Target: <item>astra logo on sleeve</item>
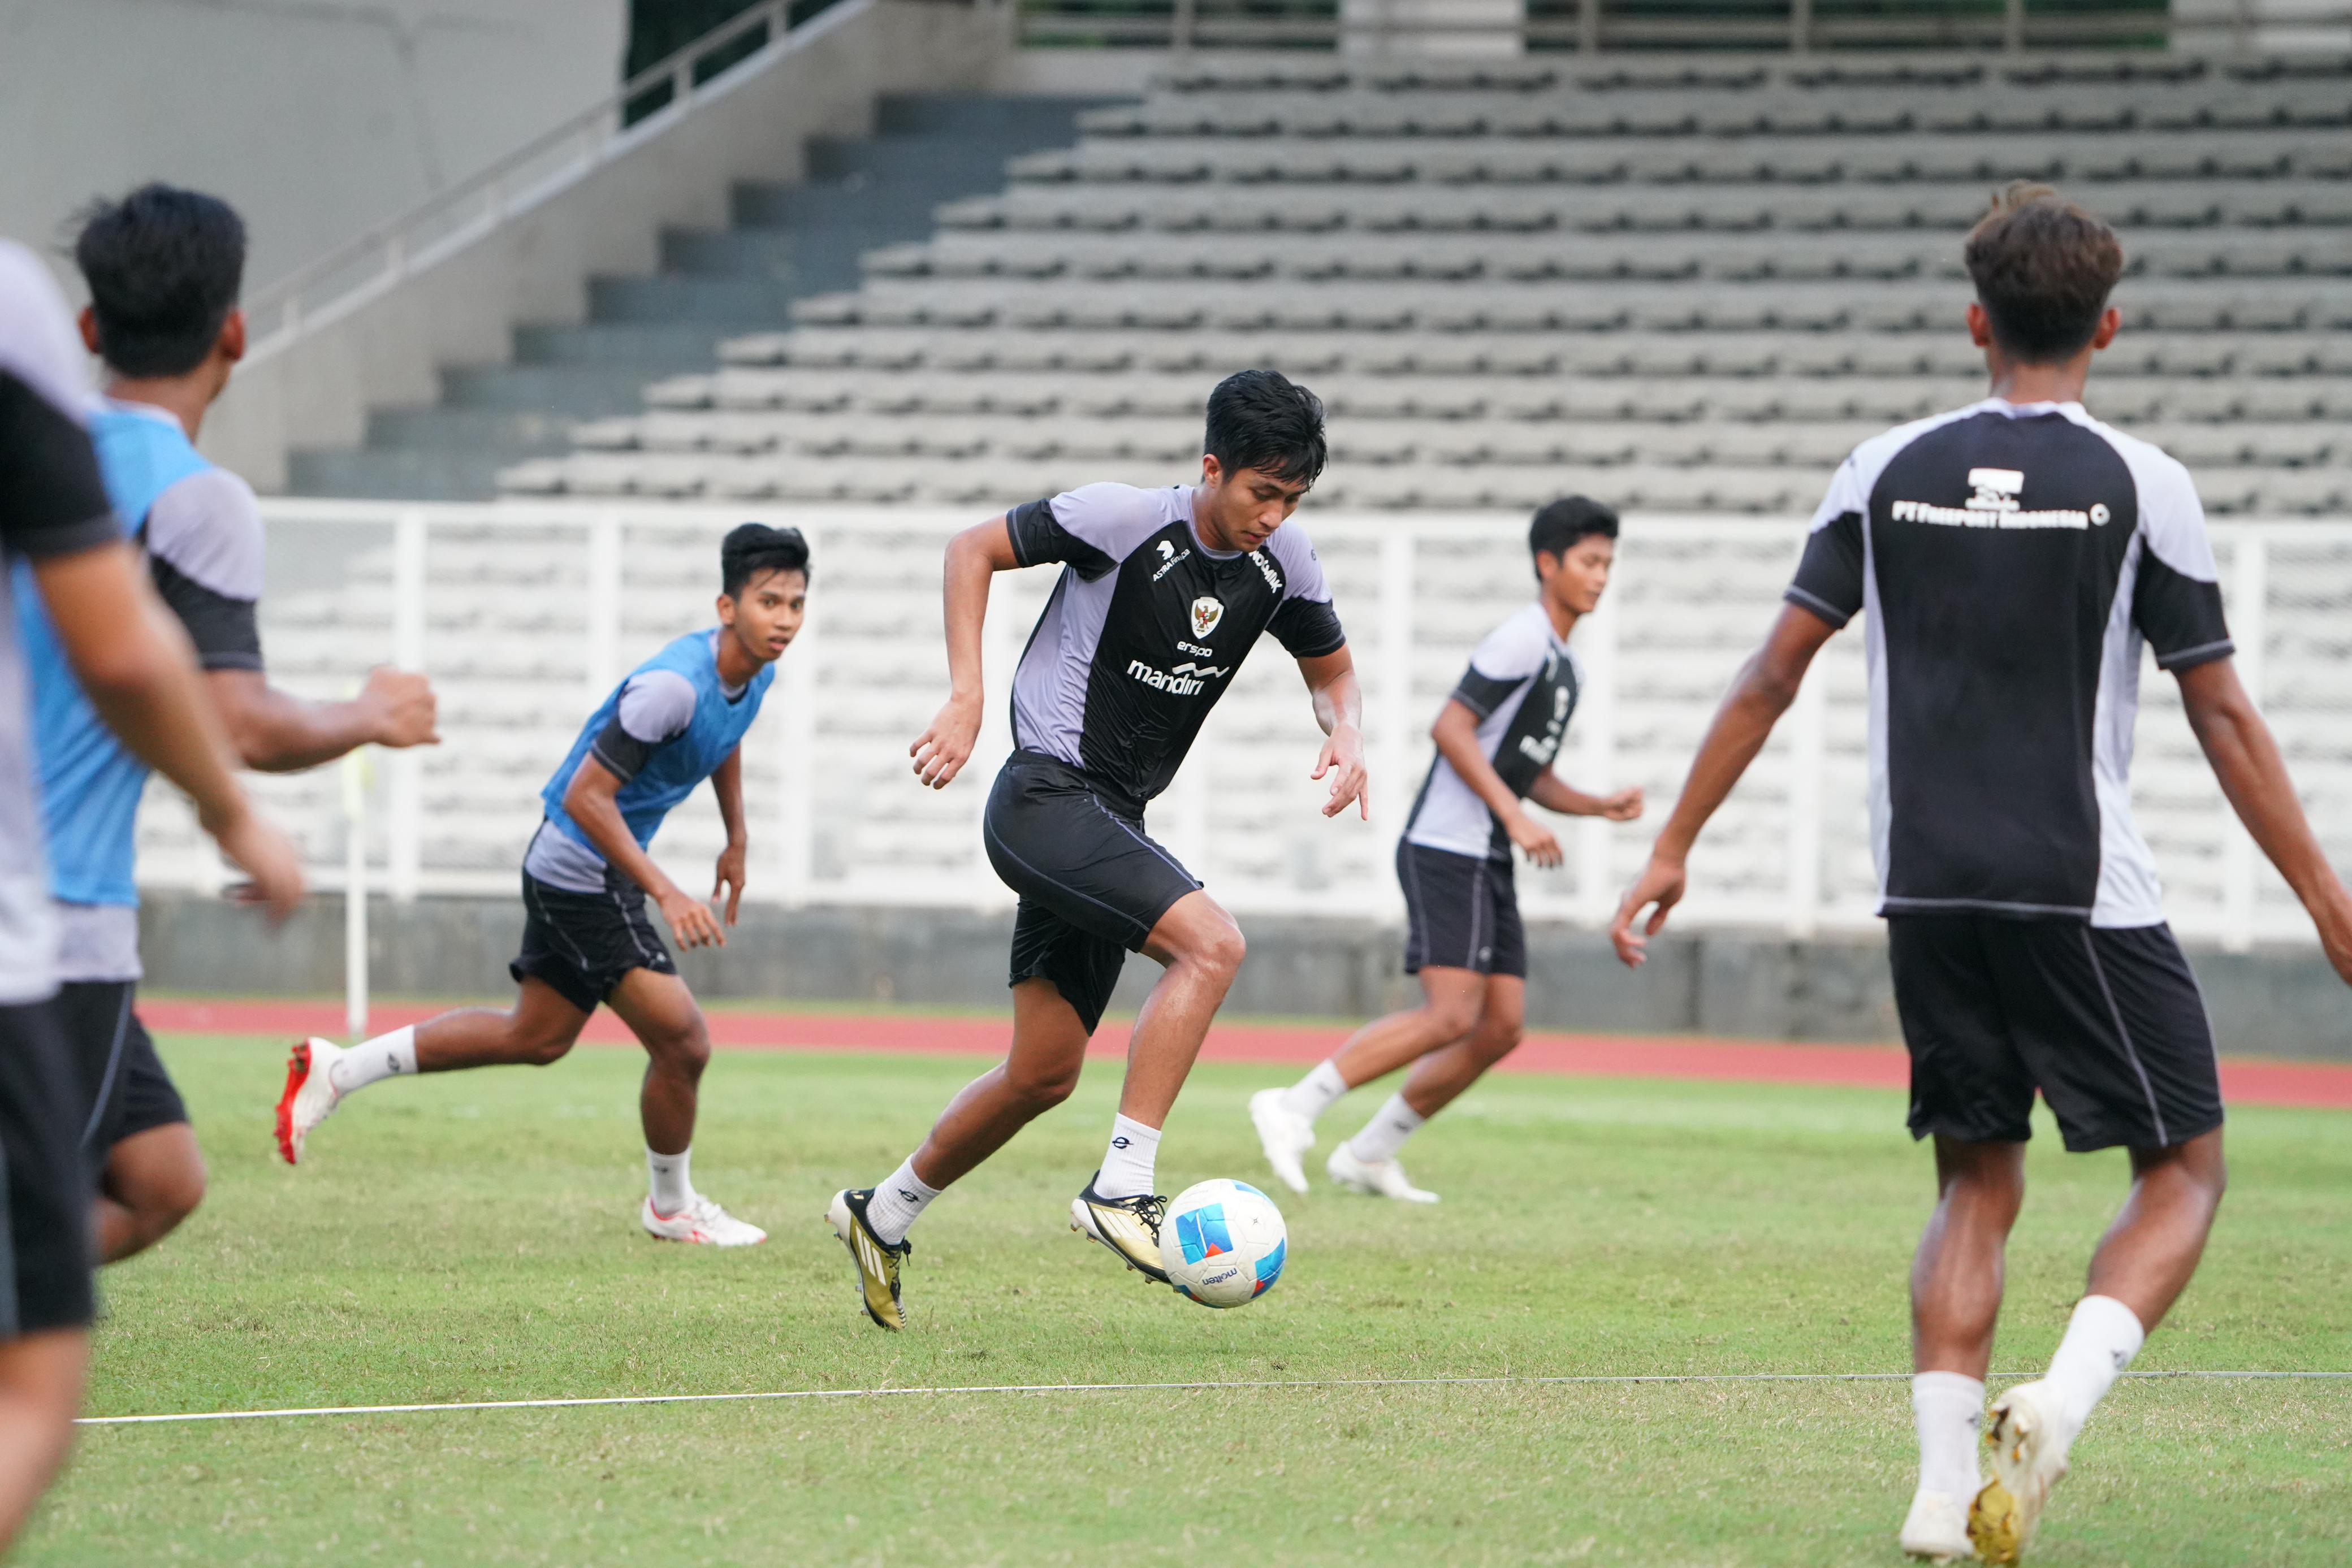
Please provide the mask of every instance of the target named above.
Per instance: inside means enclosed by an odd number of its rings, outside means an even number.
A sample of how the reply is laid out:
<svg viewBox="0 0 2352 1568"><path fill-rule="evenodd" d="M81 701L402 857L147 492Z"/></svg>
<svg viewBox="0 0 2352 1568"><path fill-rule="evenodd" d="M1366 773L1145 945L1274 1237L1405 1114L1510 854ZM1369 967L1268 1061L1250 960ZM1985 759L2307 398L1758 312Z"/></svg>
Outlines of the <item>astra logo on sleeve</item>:
<svg viewBox="0 0 2352 1568"><path fill-rule="evenodd" d="M1157 542L1157 548L1160 554L1160 564L1154 571L1150 580L1156 583L1184 560L1190 558L1192 551L1188 547L1180 552L1171 540L1161 539Z"/></svg>

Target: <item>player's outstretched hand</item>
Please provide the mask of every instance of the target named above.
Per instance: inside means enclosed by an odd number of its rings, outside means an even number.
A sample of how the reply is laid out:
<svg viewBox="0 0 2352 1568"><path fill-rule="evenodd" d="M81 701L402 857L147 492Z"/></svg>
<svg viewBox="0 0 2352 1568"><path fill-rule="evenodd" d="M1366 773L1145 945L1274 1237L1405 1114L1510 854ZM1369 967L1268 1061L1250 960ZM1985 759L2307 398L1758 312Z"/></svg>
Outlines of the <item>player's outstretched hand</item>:
<svg viewBox="0 0 2352 1568"><path fill-rule="evenodd" d="M673 886L659 895L658 903L663 915L679 945L690 948L707 946L725 946L725 937L717 917L706 904L693 899Z"/></svg>
<svg viewBox="0 0 2352 1568"><path fill-rule="evenodd" d="M379 718L378 743L397 748L437 743L437 699L425 675L387 667L378 667L370 671L359 700L375 706Z"/></svg>
<svg viewBox="0 0 2352 1568"><path fill-rule="evenodd" d="M1682 862L1660 860L1654 854L1622 902L1610 927L1610 937L1618 956L1629 967L1639 967L1645 960L1647 940L1663 929L1670 911L1685 894L1685 873ZM1638 931L1634 928L1644 909L1654 909Z"/></svg>
<svg viewBox="0 0 2352 1568"><path fill-rule="evenodd" d="M1601 799L1597 814L1611 821L1630 821L1641 818L1644 809L1643 790L1638 786L1622 789Z"/></svg>
<svg viewBox="0 0 2352 1568"><path fill-rule="evenodd" d="M1331 776L1330 793L1321 813L1328 818L1338 815L1351 801L1359 806L1360 820L1369 821L1369 776L1363 758L1361 735L1350 726L1341 725L1328 737L1310 778L1318 780Z"/></svg>
<svg viewBox="0 0 2352 1568"><path fill-rule="evenodd" d="M1564 852L1556 835L1549 828L1523 810L1514 812L1505 824L1509 840L1537 866L1549 869L1559 866L1564 862Z"/></svg>
<svg viewBox="0 0 2352 1568"><path fill-rule="evenodd" d="M234 894L239 901L265 905L273 922L282 922L292 915L306 894L299 854L292 841L273 823L247 805L238 815L224 822L205 821L202 825L215 841L224 855L246 873L250 882L236 889Z"/></svg>
<svg viewBox="0 0 2352 1568"><path fill-rule="evenodd" d="M730 927L738 924L738 912L744 887L747 860L747 848L742 842L730 842L718 857L716 877L711 900L716 902L724 891L727 894L723 922Z"/></svg>
<svg viewBox="0 0 2352 1568"><path fill-rule="evenodd" d="M909 747L915 772L920 782L932 789L942 789L959 774L975 747L982 716L982 704L979 699L954 695L944 705L922 736Z"/></svg>

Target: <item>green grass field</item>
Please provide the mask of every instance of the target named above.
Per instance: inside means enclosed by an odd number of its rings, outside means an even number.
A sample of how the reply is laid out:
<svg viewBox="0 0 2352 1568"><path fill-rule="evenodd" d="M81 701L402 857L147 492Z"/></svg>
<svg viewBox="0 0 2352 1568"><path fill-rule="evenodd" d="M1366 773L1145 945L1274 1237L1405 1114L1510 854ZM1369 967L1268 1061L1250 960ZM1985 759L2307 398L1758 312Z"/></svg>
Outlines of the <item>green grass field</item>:
<svg viewBox="0 0 2352 1568"><path fill-rule="evenodd" d="M283 1049L273 1041L166 1041L215 1167L207 1207L155 1253L108 1274L91 1414L614 1395L979 1385L1907 1370L1904 1269L1930 1197L1927 1158L1901 1132L1899 1097L1877 1092L1531 1078L1493 1079L1414 1141L1409 1164L1446 1202L1420 1210L1328 1192L1289 1199L1290 1263L1279 1290L1244 1312L1212 1313L1143 1285L1066 1229L1066 1202L1100 1152L1118 1074L1097 1063L1077 1096L937 1206L916 1232L908 1334L884 1335L858 1312L846 1257L816 1218L834 1187L887 1173L974 1061L724 1053L707 1080L697 1184L774 1233L766 1247L718 1255L650 1242L634 1223L643 1179L631 1051L585 1049L555 1069L491 1071L381 1086L343 1108L297 1172L269 1157L268 1123ZM1891 1563L1914 1458L1903 1382L1474 1385L975 1395L391 1416L89 1429L19 1558L26 1563ZM2352 1559L2352 1382L2132 1381L2120 1385L2081 1443L2032 1561L2050 1564L2341 1563ZM2352 1371L2352 1115L2250 1109L2232 1120L2232 1191L2204 1270L2139 1367ZM1998 1367L2038 1371L2061 1333L2089 1247L2123 1190L2121 1156L2063 1157L2045 1128L2017 1242ZM1282 1070L1211 1066L1195 1076L1163 1145L1163 1186L1262 1172L1243 1102ZM1378 1099L1361 1092L1325 1120L1326 1137L1349 1134Z"/></svg>

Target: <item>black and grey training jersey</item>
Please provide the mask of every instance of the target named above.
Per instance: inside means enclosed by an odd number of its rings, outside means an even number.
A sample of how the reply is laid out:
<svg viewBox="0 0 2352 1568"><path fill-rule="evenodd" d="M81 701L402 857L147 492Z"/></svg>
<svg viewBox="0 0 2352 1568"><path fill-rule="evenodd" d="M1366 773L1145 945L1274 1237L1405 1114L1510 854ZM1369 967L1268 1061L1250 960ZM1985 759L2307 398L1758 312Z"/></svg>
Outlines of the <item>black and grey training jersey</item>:
<svg viewBox="0 0 2352 1568"><path fill-rule="evenodd" d="M1477 743L1505 783L1519 799L1528 796L1557 755L1581 688L1581 669L1540 603L1530 603L1497 626L1479 643L1450 698L1478 716ZM1501 822L1442 754L1434 758L1403 835L1412 844L1507 862L1512 846Z"/></svg>
<svg viewBox="0 0 2352 1568"><path fill-rule="evenodd" d="M2168 672L2227 656L2232 652L2200 504L2185 467L2157 448L2092 420L2078 402L2017 405L1993 399L1888 432L1857 447L1832 481L1786 598L1836 625L1866 610L1871 820L1883 914L1970 910L2021 916L2073 915L2109 928L2155 925L2164 918L2154 862L2131 818L2128 786L2143 640Z"/></svg>
<svg viewBox="0 0 2352 1568"><path fill-rule="evenodd" d="M1014 744L1076 766L1137 812L1169 784L1202 724L1261 634L1270 631L1296 658L1318 657L1339 650L1345 640L1312 546L1297 523L1286 524L1255 551L1222 553L1205 547L1192 529L1193 488L1143 489L1103 482L1015 507L1009 517L1013 548L1021 566L1067 563L1018 664L1012 694Z"/></svg>
<svg viewBox="0 0 2352 1568"><path fill-rule="evenodd" d="M92 400L84 375L85 356L59 290L41 261L21 246L0 242L0 560L12 571L18 561L77 553L122 538L102 486L86 426ZM54 993L58 982L56 930L50 904L44 831L33 765L27 670L11 593L0 592L0 1006L38 1001Z"/></svg>

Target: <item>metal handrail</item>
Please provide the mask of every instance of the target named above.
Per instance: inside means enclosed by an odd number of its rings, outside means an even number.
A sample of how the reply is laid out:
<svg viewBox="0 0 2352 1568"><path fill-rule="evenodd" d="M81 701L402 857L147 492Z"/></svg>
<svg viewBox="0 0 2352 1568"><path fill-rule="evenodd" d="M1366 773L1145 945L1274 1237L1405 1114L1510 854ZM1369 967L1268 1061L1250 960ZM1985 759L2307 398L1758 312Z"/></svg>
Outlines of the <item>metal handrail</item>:
<svg viewBox="0 0 2352 1568"><path fill-rule="evenodd" d="M251 344L245 363L258 364L563 190L616 154L663 132L716 91L730 89L753 69L764 68L818 33L871 7L876 0L843 0L793 25L794 0L765 0L690 42L559 124L386 223L248 296L244 305ZM765 45L696 81L696 69L712 56L765 28ZM666 86L671 90L667 103L632 125L623 122L629 105Z"/></svg>

